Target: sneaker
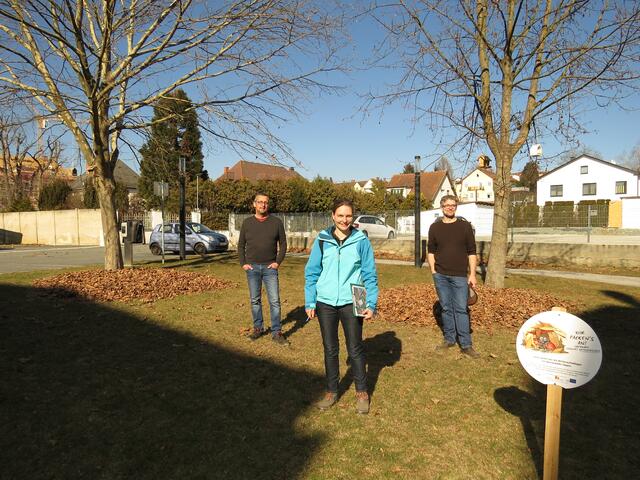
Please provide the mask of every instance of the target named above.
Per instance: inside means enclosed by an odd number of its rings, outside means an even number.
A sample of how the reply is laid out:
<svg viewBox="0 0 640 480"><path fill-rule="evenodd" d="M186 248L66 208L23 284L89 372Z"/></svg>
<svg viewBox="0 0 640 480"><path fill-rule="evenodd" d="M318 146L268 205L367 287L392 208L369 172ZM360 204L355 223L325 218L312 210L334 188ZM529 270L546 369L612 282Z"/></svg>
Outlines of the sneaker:
<svg viewBox="0 0 640 480"><path fill-rule="evenodd" d="M272 337L272 340L276 343L283 346L287 346L291 343L283 336L282 332L275 332Z"/></svg>
<svg viewBox="0 0 640 480"><path fill-rule="evenodd" d="M321 410L326 410L328 409L336 403L338 397L336 393L328 392L326 392L324 398L318 402L316 403L316 407Z"/></svg>
<svg viewBox="0 0 640 480"><path fill-rule="evenodd" d="M356 392L356 410L358 414L368 414L369 412L370 403L369 396L367 392Z"/></svg>
<svg viewBox="0 0 640 480"><path fill-rule="evenodd" d="M471 358L479 358L480 356L481 355L477 352L471 347L466 347L468 348L462 348L461 351L463 354Z"/></svg>
<svg viewBox="0 0 640 480"><path fill-rule="evenodd" d="M454 343L451 343L445 340L443 340L443 342L435 347L435 350L446 350L455 346L456 345L455 341Z"/></svg>
<svg viewBox="0 0 640 480"><path fill-rule="evenodd" d="M265 334L265 332L263 329L254 327L248 337L250 340L254 341L256 340Z"/></svg>

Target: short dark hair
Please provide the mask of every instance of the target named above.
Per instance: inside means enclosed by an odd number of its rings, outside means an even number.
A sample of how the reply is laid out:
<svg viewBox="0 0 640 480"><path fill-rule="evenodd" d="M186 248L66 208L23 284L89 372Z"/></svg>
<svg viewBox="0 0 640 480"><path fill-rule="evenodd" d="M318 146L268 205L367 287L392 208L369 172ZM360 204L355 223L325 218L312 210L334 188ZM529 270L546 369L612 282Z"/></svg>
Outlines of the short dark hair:
<svg viewBox="0 0 640 480"><path fill-rule="evenodd" d="M458 204L458 200L456 196L454 195L444 195L440 200L440 206L442 207L447 200L452 200L456 202L456 204Z"/></svg>
<svg viewBox="0 0 640 480"><path fill-rule="evenodd" d="M339 207L343 206L347 206L351 208L352 212L354 211L354 206L352 201L347 199L335 199L332 208L332 213L336 214L335 213Z"/></svg>
<svg viewBox="0 0 640 480"><path fill-rule="evenodd" d="M258 196L263 196L269 199L270 197L266 193L262 192L259 192L255 194L253 201L255 202Z"/></svg>

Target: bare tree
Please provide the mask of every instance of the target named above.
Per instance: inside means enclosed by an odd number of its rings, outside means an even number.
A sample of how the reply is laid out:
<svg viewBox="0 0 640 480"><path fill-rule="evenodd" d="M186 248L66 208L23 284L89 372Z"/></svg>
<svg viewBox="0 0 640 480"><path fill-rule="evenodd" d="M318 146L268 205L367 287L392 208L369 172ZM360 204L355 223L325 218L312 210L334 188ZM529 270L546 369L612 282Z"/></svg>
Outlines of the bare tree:
<svg viewBox="0 0 640 480"><path fill-rule="evenodd" d="M640 3L621 0L604 1L576 0L394 0L376 5L372 12L386 31L387 50L379 52L377 59L380 63L403 73L398 82L381 94L372 93L366 106L381 106L400 101L414 108L417 121L424 121L437 133L452 126L453 144L470 152L481 150L485 143L496 159L495 208L487 286L503 288L507 245L507 224L513 159L534 130L541 135L553 133L565 140L574 140L581 132L581 107L602 107L619 100L638 84L638 41L640 33Z"/></svg>
<svg viewBox="0 0 640 480"><path fill-rule="evenodd" d="M203 107L212 119L209 129L219 140L260 152L279 148L287 153L286 146L271 133L274 122L300 110L300 100L313 88L327 88L321 81L335 67L332 34L337 21L323 4L309 0L238 0L226 2L183 0L4 0L0 2L0 83L8 93L32 96L47 115L58 119L69 129L93 174L101 209L105 249L105 269L122 268L114 197L115 187L113 172L123 146L136 149L126 131L143 132L151 123L151 105L180 86L194 99L194 107ZM172 121L170 117L154 121ZM201 98L195 99L199 87Z"/></svg>
<svg viewBox="0 0 640 480"><path fill-rule="evenodd" d="M59 138L47 131L44 126L38 127L35 139L26 131L26 127L29 123L41 121L36 118L20 118L15 115L10 108L17 106L15 102L9 105L8 113L0 113L0 175L2 198L0 202L7 209L19 201L32 203L47 176L56 176L61 165L60 156L62 150Z"/></svg>
<svg viewBox="0 0 640 480"><path fill-rule="evenodd" d="M433 167L434 171L443 170L447 172L452 181L455 177L453 168L449 160L446 156L440 156L437 161Z"/></svg>

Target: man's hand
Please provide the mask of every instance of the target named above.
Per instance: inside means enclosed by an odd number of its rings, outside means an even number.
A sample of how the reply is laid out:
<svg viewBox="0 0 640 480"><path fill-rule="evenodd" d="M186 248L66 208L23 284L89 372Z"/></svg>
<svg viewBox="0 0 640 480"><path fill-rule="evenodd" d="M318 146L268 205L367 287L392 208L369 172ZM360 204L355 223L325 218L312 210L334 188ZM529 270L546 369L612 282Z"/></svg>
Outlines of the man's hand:
<svg viewBox="0 0 640 480"><path fill-rule="evenodd" d="M305 309L306 314L309 319L313 319L315 316L315 309Z"/></svg>
<svg viewBox="0 0 640 480"><path fill-rule="evenodd" d="M246 264L242 265L243 270L247 271L249 270L253 270L253 269L250 264Z"/></svg>
<svg viewBox="0 0 640 480"><path fill-rule="evenodd" d="M276 271L279 267L279 264L276 262L274 262L268 265L269 270L270 269L276 269Z"/></svg>
<svg viewBox="0 0 640 480"><path fill-rule="evenodd" d="M366 320L370 320L373 318L374 312L372 309L368 308L364 311L364 314L363 319Z"/></svg>
<svg viewBox="0 0 640 480"><path fill-rule="evenodd" d="M474 288L476 288L477 284L477 281L475 272L468 275L468 284Z"/></svg>

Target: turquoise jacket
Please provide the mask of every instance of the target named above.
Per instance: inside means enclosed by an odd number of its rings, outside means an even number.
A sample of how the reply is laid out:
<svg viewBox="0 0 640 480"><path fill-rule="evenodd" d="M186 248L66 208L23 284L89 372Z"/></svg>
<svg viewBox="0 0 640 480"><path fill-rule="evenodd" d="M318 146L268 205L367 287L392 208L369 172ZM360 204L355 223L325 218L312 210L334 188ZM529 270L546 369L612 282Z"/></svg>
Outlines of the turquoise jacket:
<svg viewBox="0 0 640 480"><path fill-rule="evenodd" d="M375 311L377 303L378 293L377 275L372 247L368 238L360 231L354 229L351 234L341 246L332 235L332 227L320 232L313 245L305 270L305 309L315 309L317 300L332 306L340 306L352 303L351 284L365 285L366 293L367 307ZM323 249L319 248L322 241Z"/></svg>

